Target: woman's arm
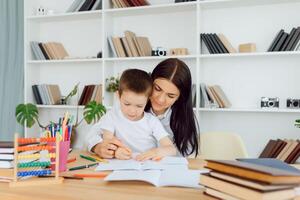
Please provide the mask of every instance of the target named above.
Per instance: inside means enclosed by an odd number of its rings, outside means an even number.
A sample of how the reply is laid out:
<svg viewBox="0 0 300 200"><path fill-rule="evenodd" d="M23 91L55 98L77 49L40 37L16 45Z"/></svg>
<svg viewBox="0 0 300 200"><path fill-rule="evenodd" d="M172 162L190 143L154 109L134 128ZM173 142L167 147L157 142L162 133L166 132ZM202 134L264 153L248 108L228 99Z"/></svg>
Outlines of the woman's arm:
<svg viewBox="0 0 300 200"><path fill-rule="evenodd" d="M164 157L167 156L171 156L176 155L176 149L171 140L166 136L159 140L160 147L152 149L141 154L136 157L136 160L141 161L150 160L148 159L155 160L159 160Z"/></svg>

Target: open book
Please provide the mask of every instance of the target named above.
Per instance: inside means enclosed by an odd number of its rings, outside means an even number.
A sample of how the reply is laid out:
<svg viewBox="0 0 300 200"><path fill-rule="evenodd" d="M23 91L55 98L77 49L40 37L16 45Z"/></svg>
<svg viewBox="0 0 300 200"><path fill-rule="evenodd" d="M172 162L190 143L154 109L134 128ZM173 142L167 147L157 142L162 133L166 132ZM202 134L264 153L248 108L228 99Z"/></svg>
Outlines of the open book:
<svg viewBox="0 0 300 200"><path fill-rule="evenodd" d="M133 170L126 170L114 171L103 180L108 181L130 181L135 180L148 182L156 186L156 187L165 186L174 186L187 187L198 188L203 187L199 185L200 173L206 173L209 171L207 170L191 170L185 169L187 170L147 170L143 171Z"/></svg>
<svg viewBox="0 0 300 200"><path fill-rule="evenodd" d="M131 159L129 160L122 160L112 159L107 163L100 163L95 170L97 171L114 170L149 170L153 169L160 170L165 170L170 169L175 170L187 170L188 168L188 161L183 157L164 157L162 160L158 161L153 161L149 160L142 162Z"/></svg>

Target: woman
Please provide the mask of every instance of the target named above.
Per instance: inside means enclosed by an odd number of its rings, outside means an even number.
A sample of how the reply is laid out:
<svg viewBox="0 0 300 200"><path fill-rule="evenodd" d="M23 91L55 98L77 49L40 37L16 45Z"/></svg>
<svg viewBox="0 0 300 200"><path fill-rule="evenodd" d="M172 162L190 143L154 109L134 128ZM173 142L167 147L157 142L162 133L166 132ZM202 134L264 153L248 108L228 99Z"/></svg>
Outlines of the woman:
<svg viewBox="0 0 300 200"><path fill-rule="evenodd" d="M197 123L194 116L192 104L192 94L191 87L192 83L190 71L186 64L180 60L175 58L170 58L161 62L156 66L151 75L154 81L153 87L153 91L148 104L145 109L154 115L158 117L166 129L181 155L187 156L193 153L197 156L199 143L198 145ZM105 158L114 158L114 152L117 148L123 144L116 138L109 140L102 140L99 135L93 134L93 130L99 130L95 125L90 132L95 136L89 139L89 150Z"/></svg>

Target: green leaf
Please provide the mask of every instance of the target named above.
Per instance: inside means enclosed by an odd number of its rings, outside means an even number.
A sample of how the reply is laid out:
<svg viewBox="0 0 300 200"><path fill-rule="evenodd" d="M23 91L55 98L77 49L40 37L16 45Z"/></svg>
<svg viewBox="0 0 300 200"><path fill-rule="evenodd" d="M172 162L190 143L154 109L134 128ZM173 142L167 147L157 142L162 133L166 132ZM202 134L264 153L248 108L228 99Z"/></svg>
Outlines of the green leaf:
<svg viewBox="0 0 300 200"><path fill-rule="evenodd" d="M24 126L25 126L26 123L26 127L31 128L35 123L38 118L38 110L36 106L36 105L29 103L27 104L20 104L16 107L16 111L15 114L17 122Z"/></svg>
<svg viewBox="0 0 300 200"><path fill-rule="evenodd" d="M101 117L106 113L106 109L102 104L98 104L96 101L92 101L85 105L84 109L84 113L83 114L84 118L88 125L89 124L98 122Z"/></svg>

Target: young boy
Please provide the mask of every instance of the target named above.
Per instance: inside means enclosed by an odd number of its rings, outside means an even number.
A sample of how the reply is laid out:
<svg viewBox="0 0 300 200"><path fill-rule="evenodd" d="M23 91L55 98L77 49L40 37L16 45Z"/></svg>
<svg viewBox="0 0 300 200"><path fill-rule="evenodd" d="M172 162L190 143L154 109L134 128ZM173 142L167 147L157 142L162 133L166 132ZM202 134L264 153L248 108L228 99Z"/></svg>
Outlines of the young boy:
<svg viewBox="0 0 300 200"><path fill-rule="evenodd" d="M151 159L156 160L166 156L176 155L176 149L168 136L168 134L164 129L160 121L150 113L144 112L144 109L152 92L152 80L149 74L144 71L136 69L129 69L124 71L120 79L118 94L120 106L113 106L115 107L104 115L100 120L98 126L102 134L103 140L112 138L114 136L121 140L124 145L120 146L115 152L115 157L118 159L128 159L132 158L132 152L142 153L135 158L141 161Z"/></svg>

